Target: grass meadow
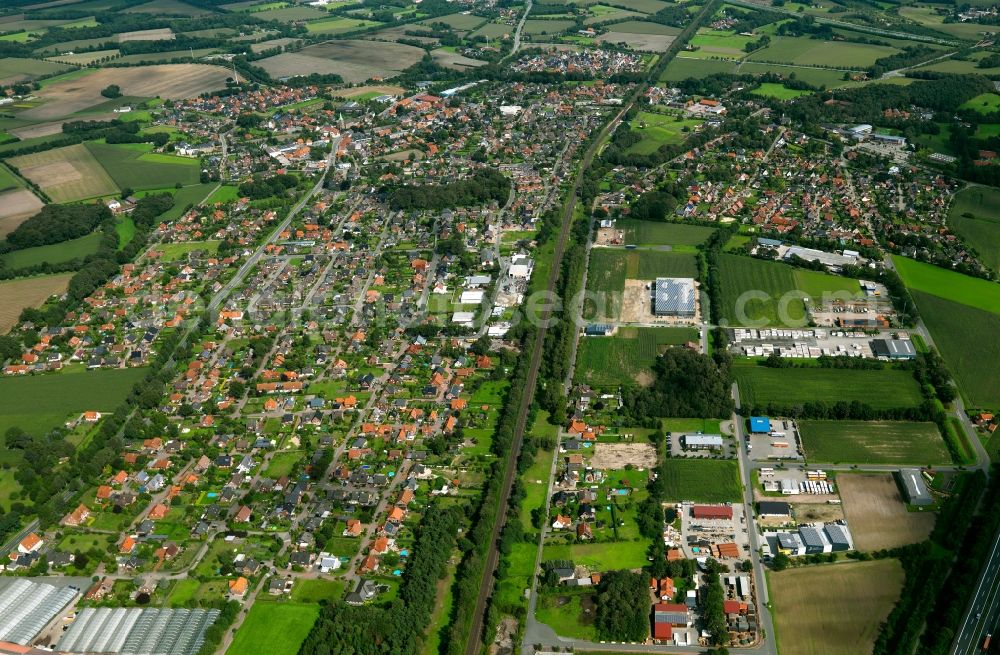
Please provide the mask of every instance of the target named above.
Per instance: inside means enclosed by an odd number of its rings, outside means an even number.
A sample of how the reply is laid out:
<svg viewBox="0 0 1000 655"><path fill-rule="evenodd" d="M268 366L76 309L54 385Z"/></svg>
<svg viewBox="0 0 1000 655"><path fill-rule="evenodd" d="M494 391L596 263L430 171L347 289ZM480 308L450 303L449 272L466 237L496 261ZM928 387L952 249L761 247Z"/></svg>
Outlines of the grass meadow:
<svg viewBox="0 0 1000 655"><path fill-rule="evenodd" d="M618 220L616 227L624 231L625 243L646 246L670 245L675 246L696 246L706 241L714 231L712 228L694 225L656 221L626 220Z"/></svg>
<svg viewBox="0 0 1000 655"><path fill-rule="evenodd" d="M1000 315L1000 285L989 281L968 276L942 268L903 257L893 255L892 259L897 271L908 288L929 294Z"/></svg>
<svg viewBox="0 0 1000 655"><path fill-rule="evenodd" d="M800 420L798 424L806 456L810 462L835 463L937 465L951 463L951 458L936 425L930 422L860 421L834 421Z"/></svg>
<svg viewBox="0 0 1000 655"><path fill-rule="evenodd" d="M956 194L950 211L949 222L952 228L970 245L975 249L981 261L995 271L1000 271L1000 190L991 187L975 186L966 189Z"/></svg>
<svg viewBox="0 0 1000 655"><path fill-rule="evenodd" d="M699 341L699 331L695 328L646 327L620 327L615 335L610 337L586 337L580 340L574 379L579 383L602 387L614 387L631 384L645 384L652 381L651 367L656 357L669 347L683 344L688 341Z"/></svg>
<svg viewBox="0 0 1000 655"><path fill-rule="evenodd" d="M319 615L321 607L317 604L310 604L290 602L280 603L255 603L251 608L244 622L236 634L227 652L232 655L296 655Z"/></svg>
<svg viewBox="0 0 1000 655"><path fill-rule="evenodd" d="M918 406L922 400L921 390L910 371L893 369L875 370L834 369L814 367L806 368L770 368L747 362L739 362L733 368L733 374L739 385L743 408L763 407L772 404L781 406L803 404L808 402L822 400L829 403L858 401L867 404L876 409L887 409Z"/></svg>
<svg viewBox="0 0 1000 655"><path fill-rule="evenodd" d="M719 503L736 501L741 497L742 487L737 462L732 460L669 458L663 461L666 468L666 495L665 500L673 502L686 501L709 503Z"/></svg>

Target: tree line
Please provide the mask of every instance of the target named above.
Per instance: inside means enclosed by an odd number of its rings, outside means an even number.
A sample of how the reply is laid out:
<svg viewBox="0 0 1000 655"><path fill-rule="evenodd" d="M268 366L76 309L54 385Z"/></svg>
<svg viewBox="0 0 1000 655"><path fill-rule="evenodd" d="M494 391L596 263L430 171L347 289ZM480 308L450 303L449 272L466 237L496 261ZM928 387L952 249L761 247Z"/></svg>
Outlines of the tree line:
<svg viewBox="0 0 1000 655"><path fill-rule="evenodd" d="M389 192L388 200L393 209L408 211L413 210L437 210L486 204L492 201L502 205L508 199L511 186L510 179L495 169L484 168L477 170L470 178L439 184L429 184L400 186Z"/></svg>

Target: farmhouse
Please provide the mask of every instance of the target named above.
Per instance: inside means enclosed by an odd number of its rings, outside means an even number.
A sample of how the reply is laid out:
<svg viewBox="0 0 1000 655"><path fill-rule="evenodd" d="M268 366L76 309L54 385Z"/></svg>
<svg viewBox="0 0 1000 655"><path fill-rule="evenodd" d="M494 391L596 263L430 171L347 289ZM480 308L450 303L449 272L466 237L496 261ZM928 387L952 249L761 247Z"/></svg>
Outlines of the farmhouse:
<svg viewBox="0 0 1000 655"><path fill-rule="evenodd" d="M695 316L696 306L696 296L694 278L656 278L652 288L652 308L654 316L668 316L691 317Z"/></svg>
<svg viewBox="0 0 1000 655"><path fill-rule="evenodd" d="M898 474L906 499L907 503L919 506L926 506L932 504L933 500L919 470L911 468L912 469L901 469Z"/></svg>

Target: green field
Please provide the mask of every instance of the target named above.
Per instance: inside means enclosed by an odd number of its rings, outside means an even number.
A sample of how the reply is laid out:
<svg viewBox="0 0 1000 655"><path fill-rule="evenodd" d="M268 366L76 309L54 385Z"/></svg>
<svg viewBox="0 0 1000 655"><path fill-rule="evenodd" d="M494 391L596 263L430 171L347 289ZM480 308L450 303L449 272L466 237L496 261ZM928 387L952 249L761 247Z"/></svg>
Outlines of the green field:
<svg viewBox="0 0 1000 655"><path fill-rule="evenodd" d="M575 564L585 566L595 571L641 568L647 563L646 554L649 543L645 540L590 543L556 544L546 544L543 550L543 560L572 560Z"/></svg>
<svg viewBox="0 0 1000 655"><path fill-rule="evenodd" d="M741 497L742 491L738 466L735 460L669 458L664 461L666 485L666 500L672 502L688 501L710 503L718 503L736 501Z"/></svg>
<svg viewBox="0 0 1000 655"><path fill-rule="evenodd" d="M934 342L947 364L970 408L1000 408L1000 377L996 374L1000 365L1000 340L996 339L1000 331L1000 315L948 300L932 294L913 291L912 294L925 324L933 336Z"/></svg>
<svg viewBox="0 0 1000 655"><path fill-rule="evenodd" d="M127 369L107 369L92 371L79 370L42 375L21 377L7 377L0 379L0 435L15 426L35 435L43 434L77 414L87 410L112 411L126 398L132 387L143 378L147 371L144 367Z"/></svg>
<svg viewBox="0 0 1000 655"><path fill-rule="evenodd" d="M167 222L175 220L181 217L189 205L196 205L205 200L207 195L217 186L213 183L206 183L187 186L174 191L174 205L161 216L160 220Z"/></svg>
<svg viewBox="0 0 1000 655"><path fill-rule="evenodd" d="M319 615L320 605L288 602L280 603L255 603L251 608L244 622L236 634L227 653L233 655L296 655Z"/></svg>
<svg viewBox="0 0 1000 655"><path fill-rule="evenodd" d="M578 382L601 387L615 387L625 384L647 384L652 381L651 367L655 358L670 346L681 345L688 341L699 341L699 333L697 328L634 328L620 327L613 337L586 337L580 340L574 379Z"/></svg>
<svg viewBox="0 0 1000 655"><path fill-rule="evenodd" d="M118 187L123 189L130 188L134 190L157 189L176 184L193 185L199 183L200 167L198 159L153 153L151 144L110 145L96 142L88 142L85 146L107 172Z"/></svg>
<svg viewBox="0 0 1000 655"><path fill-rule="evenodd" d="M964 275L959 273L903 257L893 255L892 260L897 271L908 288L934 295L1000 315L1000 285L989 281Z"/></svg>
<svg viewBox="0 0 1000 655"><path fill-rule="evenodd" d="M696 246L707 240L715 230L711 228L702 226L676 223L622 219L617 222L616 227L623 230L625 243L643 246L671 245L676 246Z"/></svg>
<svg viewBox="0 0 1000 655"><path fill-rule="evenodd" d="M0 165L0 191L6 191L11 189L20 188L22 184L19 178L12 173L6 166Z"/></svg>
<svg viewBox="0 0 1000 655"><path fill-rule="evenodd" d="M639 154L651 154L663 145L679 143L683 141L692 130L701 125L702 121L698 119L687 119L680 116L647 112L639 112L631 123L631 130L641 136L642 140L629 147L627 152Z"/></svg>
<svg viewBox="0 0 1000 655"><path fill-rule="evenodd" d="M605 294L604 312L608 318L617 319L621 309L621 298L626 279L652 280L658 277L680 277L691 278L697 276L697 258L692 254L650 250L644 251L601 248L595 248L591 251L587 282L588 290L600 294ZM587 318L597 318L598 309L588 304L584 311Z"/></svg>
<svg viewBox="0 0 1000 655"><path fill-rule="evenodd" d="M1000 190L990 187L976 186L967 188L955 195L949 216L949 224L960 237L976 250L981 262L995 271L1000 271Z"/></svg>
<svg viewBox="0 0 1000 655"><path fill-rule="evenodd" d="M702 59L691 57L687 52L684 57L677 56L667 65L661 78L662 81L681 81L688 78L701 79L719 73L732 73L735 68L735 62L710 59Z"/></svg>
<svg viewBox="0 0 1000 655"><path fill-rule="evenodd" d="M996 93L984 93L970 99L960 106L960 109L969 109L981 114L991 114L1000 111L1000 96Z"/></svg>
<svg viewBox="0 0 1000 655"><path fill-rule="evenodd" d="M309 33L326 34L340 34L371 26L380 25L380 23L374 21L344 17L335 17L306 23L306 28Z"/></svg>
<svg viewBox="0 0 1000 655"><path fill-rule="evenodd" d="M846 81L843 78L845 71L841 69L775 64L747 61L740 66L739 72L745 74L758 74L773 73L784 77L788 77L794 74L797 79L817 87L836 88L850 86L856 86L858 82ZM840 65L839 62L833 61L828 65ZM908 78L892 78L892 80L908 80Z"/></svg>
<svg viewBox="0 0 1000 655"><path fill-rule="evenodd" d="M325 601L332 602L340 600L345 590L345 582L338 580L316 579L299 579L294 582L291 593L292 601L298 603L320 603Z"/></svg>
<svg viewBox="0 0 1000 655"><path fill-rule="evenodd" d="M103 235L99 231L82 237L59 243L13 251L0 256L5 266L10 269L16 269L48 263L57 264L78 258L83 258L97 252Z"/></svg>
<svg viewBox="0 0 1000 655"><path fill-rule="evenodd" d="M852 67L859 68L871 66L877 59L901 52L891 47L836 41L813 39L805 37L774 36L769 46L748 55L748 59L757 61L783 63L812 66L827 66L834 64L840 67Z"/></svg>
<svg viewBox="0 0 1000 655"><path fill-rule="evenodd" d="M538 621L549 626L560 636L590 641L595 641L598 637L594 626L595 614L594 609L593 588L587 593L546 593L539 596L536 617ZM589 607L589 612L585 612L583 605L586 601Z"/></svg>
<svg viewBox="0 0 1000 655"><path fill-rule="evenodd" d="M812 93L806 90L791 89L781 84L765 82L751 92L752 94L764 97L774 98L780 100L788 100Z"/></svg>
<svg viewBox="0 0 1000 655"><path fill-rule="evenodd" d="M918 406L922 400L920 389L911 372L904 370L860 370L820 368L771 368L744 362L733 367L734 376L739 385L743 408L765 407L771 403L778 406L799 405L813 401L824 401L828 403L857 401L867 404L876 409L885 409Z"/></svg>
<svg viewBox="0 0 1000 655"><path fill-rule="evenodd" d="M794 267L788 264L723 253L719 259L719 273L721 281L721 300L720 315L731 325L738 325L762 327L769 325L805 325L805 300L818 300L826 293L860 294L860 288L856 280Z"/></svg>
<svg viewBox="0 0 1000 655"><path fill-rule="evenodd" d="M282 451L273 454L265 472L268 477L275 478L279 478L283 476L287 476L291 474L296 464L303 459L305 452L300 450L294 451Z"/></svg>
<svg viewBox="0 0 1000 655"><path fill-rule="evenodd" d="M929 422L920 423L881 421L833 421L799 420L798 425L807 460L811 462L830 463L937 465L951 463L951 458L935 423Z"/></svg>
<svg viewBox="0 0 1000 655"><path fill-rule="evenodd" d="M184 258L191 252L199 251L203 251L209 254L213 254L217 251L221 241L215 240L210 240L206 241L200 241L164 244L156 245L152 250L162 252L161 261L167 262L174 261Z"/></svg>
<svg viewBox="0 0 1000 655"><path fill-rule="evenodd" d="M574 21L563 19L553 19L549 20L541 19L529 19L524 22L523 33L527 35L553 35L558 34L574 26ZM514 28L508 28L513 34Z"/></svg>

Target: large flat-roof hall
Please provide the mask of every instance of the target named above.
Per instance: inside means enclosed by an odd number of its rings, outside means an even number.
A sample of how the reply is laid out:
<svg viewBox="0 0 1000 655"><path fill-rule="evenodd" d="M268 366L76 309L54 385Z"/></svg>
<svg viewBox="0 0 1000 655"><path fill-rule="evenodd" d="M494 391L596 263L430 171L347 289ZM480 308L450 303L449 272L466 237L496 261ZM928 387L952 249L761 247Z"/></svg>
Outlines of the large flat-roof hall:
<svg viewBox="0 0 1000 655"><path fill-rule="evenodd" d="M653 314L657 316L671 316L694 317L696 312L696 297L695 280L691 278L657 278L652 287L652 296Z"/></svg>

